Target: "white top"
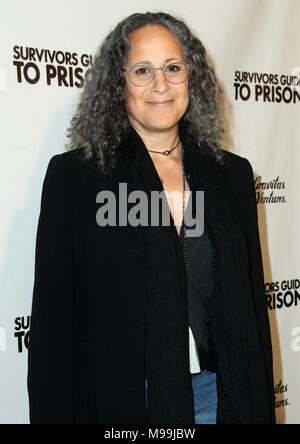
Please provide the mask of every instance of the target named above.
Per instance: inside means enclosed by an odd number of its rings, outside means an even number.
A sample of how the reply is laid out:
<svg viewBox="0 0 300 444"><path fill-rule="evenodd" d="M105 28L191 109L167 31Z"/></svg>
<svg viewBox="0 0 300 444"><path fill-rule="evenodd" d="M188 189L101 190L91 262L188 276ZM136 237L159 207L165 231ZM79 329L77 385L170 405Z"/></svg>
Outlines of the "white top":
<svg viewBox="0 0 300 444"><path fill-rule="evenodd" d="M191 328L189 326L189 344L190 364L190 373L192 374L201 372L198 353L195 341Z"/></svg>

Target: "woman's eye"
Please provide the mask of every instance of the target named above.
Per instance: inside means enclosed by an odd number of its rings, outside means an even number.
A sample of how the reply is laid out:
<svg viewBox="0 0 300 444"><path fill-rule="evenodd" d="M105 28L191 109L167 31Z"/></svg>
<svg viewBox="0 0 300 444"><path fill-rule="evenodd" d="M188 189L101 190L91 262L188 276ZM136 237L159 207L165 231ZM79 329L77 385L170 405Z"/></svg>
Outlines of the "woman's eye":
<svg viewBox="0 0 300 444"><path fill-rule="evenodd" d="M141 67L135 70L135 72L136 75L142 75L149 74L151 71L152 70L148 67Z"/></svg>
<svg viewBox="0 0 300 444"><path fill-rule="evenodd" d="M167 65L167 70L170 72L177 72L181 70L181 69L180 65L177 65L173 64L168 66Z"/></svg>

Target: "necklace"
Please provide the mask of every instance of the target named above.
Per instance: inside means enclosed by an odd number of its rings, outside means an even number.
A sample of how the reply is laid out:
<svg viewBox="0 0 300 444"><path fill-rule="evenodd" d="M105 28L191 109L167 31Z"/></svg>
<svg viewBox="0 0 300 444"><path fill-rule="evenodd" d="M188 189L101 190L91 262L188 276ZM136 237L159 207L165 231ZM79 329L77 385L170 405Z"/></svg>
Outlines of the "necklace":
<svg viewBox="0 0 300 444"><path fill-rule="evenodd" d="M185 196L186 188L185 183L186 177L185 173L184 160L184 149L182 143L181 145L181 153L182 167L183 189L183 217L182 221L183 231L183 249L184 263L186 273L187 271L187 250L186 235L185 214ZM180 138L178 142L176 145L172 150L163 152L163 153L155 151L148 150L148 151L155 152L166 155L169 155L171 151L173 151L179 145L180 141ZM163 185L164 181L159 175L159 177L161 181ZM172 167L164 177L171 171L174 167Z"/></svg>
<svg viewBox="0 0 300 444"><path fill-rule="evenodd" d="M149 151L158 153L166 155L167 155L171 154L169 153L178 147L180 143L180 138L179 140L175 147L170 150L170 151L160 152L148 150ZM165 174L163 175L165 176L160 176L159 174L159 178L160 178L162 184L164 184L164 182L163 177L167 176L173 169L175 166L174 164L169 171Z"/></svg>
<svg viewBox="0 0 300 444"><path fill-rule="evenodd" d="M183 219L182 223L183 227L183 252L185 269L186 273L187 271L187 251L186 234L185 215L185 193L186 189L185 186L185 182L186 174L185 176L184 157L184 152L183 145L181 145L182 168L183 186Z"/></svg>
<svg viewBox="0 0 300 444"><path fill-rule="evenodd" d="M180 142L180 138L178 142L171 150L167 150L163 152L158 151L148 150L148 151L161 154L167 156L175 149L177 148Z"/></svg>

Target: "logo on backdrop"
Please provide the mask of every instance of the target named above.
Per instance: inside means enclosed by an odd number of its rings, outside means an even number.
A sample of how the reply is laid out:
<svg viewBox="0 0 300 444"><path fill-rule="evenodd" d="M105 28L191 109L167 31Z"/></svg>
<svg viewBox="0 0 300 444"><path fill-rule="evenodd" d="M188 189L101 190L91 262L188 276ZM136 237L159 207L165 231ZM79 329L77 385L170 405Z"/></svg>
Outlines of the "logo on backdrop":
<svg viewBox="0 0 300 444"><path fill-rule="evenodd" d="M289 401L287 397L288 389L288 384L284 384L281 379L278 384L276 384L274 388L275 402L275 409L285 407L290 405Z"/></svg>
<svg viewBox="0 0 300 444"><path fill-rule="evenodd" d="M15 320L15 333L14 335L17 341L18 352L21 353L27 349L28 349L30 332L30 325L31 317L29 316L23 317L25 316L21 317L17 317Z"/></svg>
<svg viewBox="0 0 300 444"><path fill-rule="evenodd" d="M93 59L91 55L66 52L58 50L41 49L16 45L13 48L13 64L16 68L16 76L18 83L35 85L39 83L43 83L48 86L71 87L82 88L84 85L84 73L87 68L93 64Z"/></svg>
<svg viewBox="0 0 300 444"><path fill-rule="evenodd" d="M300 279L291 279L287 280L265 283L265 290L267 305L270 310L276 310L285 308L298 307L300 304Z"/></svg>
<svg viewBox="0 0 300 444"><path fill-rule="evenodd" d="M295 67L290 74L275 74L251 72L239 71L235 71L234 76L234 92L236 101L243 101L254 100L257 102L265 102L276 103L295 104L300 102L300 74Z"/></svg>
<svg viewBox="0 0 300 444"><path fill-rule="evenodd" d="M286 182L281 179L280 176L270 180L263 180L261 176L255 177L255 182L256 198L257 204L269 204L287 203L287 198L285 194L286 186Z"/></svg>

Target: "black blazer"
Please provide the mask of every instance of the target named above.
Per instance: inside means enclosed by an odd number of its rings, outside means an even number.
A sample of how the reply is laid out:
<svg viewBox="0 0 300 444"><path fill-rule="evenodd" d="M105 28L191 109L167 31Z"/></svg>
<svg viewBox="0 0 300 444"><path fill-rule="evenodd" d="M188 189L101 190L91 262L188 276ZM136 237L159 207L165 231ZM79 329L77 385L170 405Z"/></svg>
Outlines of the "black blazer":
<svg viewBox="0 0 300 444"><path fill-rule="evenodd" d="M50 160L44 181L36 243L35 274L28 365L28 386L31 423L56 424L96 423L121 424L146 424L144 382L144 300L146 280L146 259L143 253L143 230L139 227L99 227L96 223L96 213L99 206L96 202L96 196L100 190L111 190L117 195L120 182L127 182L128 193L139 188L138 172L132 167L135 154L139 151L143 174L153 189L163 189L146 147L135 133L122 144L124 156L112 178L99 174L92 165L80 158L81 150L75 150L56 155ZM234 275L234 263L225 263L232 283L238 289L248 287L250 292L243 295L223 294L222 317L218 333L221 362L218 376L218 423L274 423L273 375L270 330L264 291L264 283L252 169L248 160L226 152L227 167L222 169L223 185L233 198L239 215L243 241L233 260L243 265L248 275L244 278ZM195 187L201 186L196 177L205 176L213 185L215 172L221 170L212 156L200 154L199 146L187 149L191 155L186 161L186 168L193 172ZM183 144L193 145L187 138Z"/></svg>

